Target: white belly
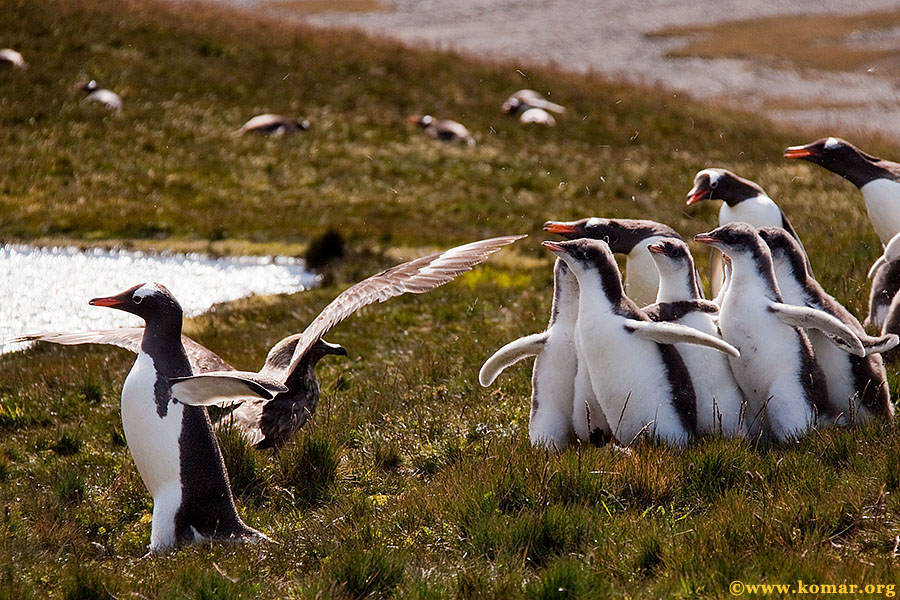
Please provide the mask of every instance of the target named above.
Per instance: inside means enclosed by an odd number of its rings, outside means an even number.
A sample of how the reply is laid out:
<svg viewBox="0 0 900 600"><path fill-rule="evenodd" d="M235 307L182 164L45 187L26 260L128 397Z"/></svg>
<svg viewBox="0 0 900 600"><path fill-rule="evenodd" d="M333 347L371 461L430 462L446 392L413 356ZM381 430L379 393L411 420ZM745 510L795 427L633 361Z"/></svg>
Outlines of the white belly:
<svg viewBox="0 0 900 600"><path fill-rule="evenodd" d="M734 222L745 222L757 228L771 226L782 227L783 219L780 209L768 196L758 196L758 197L745 200L739 203L734 207L730 207L727 203L723 203L719 215L719 226Z"/></svg>
<svg viewBox="0 0 900 600"><path fill-rule="evenodd" d="M893 236L900 232L900 183L884 179L880 179L869 182L860 188L864 198L868 215L873 228L883 244L887 244Z"/></svg>
<svg viewBox="0 0 900 600"><path fill-rule="evenodd" d="M642 241L634 247L627 257L624 287L626 294L641 307L655 303L659 287L659 277L658 270L647 247L647 246L664 238L656 236Z"/></svg>
<svg viewBox="0 0 900 600"><path fill-rule="evenodd" d="M131 455L146 486L155 501L160 494L172 495L168 489L175 485L180 491L180 462L179 441L182 425L183 404L168 402L166 417L159 417L153 391L156 379L156 371L149 355L140 352L124 383L121 402L121 411L124 433Z"/></svg>
<svg viewBox="0 0 900 600"><path fill-rule="evenodd" d="M673 405L665 366L655 344L638 338L625 330L619 317L594 313L584 319L582 310L578 323L583 352L595 393L615 438L623 445L630 444L642 431L670 443L685 444L691 435L685 430Z"/></svg>
<svg viewBox="0 0 900 600"><path fill-rule="evenodd" d="M532 381L532 408L529 425L529 436L533 445L545 445L562 449L567 445L573 429L571 420L574 400L574 386L577 364L574 340L574 324L557 322L552 327L544 347L535 360Z"/></svg>

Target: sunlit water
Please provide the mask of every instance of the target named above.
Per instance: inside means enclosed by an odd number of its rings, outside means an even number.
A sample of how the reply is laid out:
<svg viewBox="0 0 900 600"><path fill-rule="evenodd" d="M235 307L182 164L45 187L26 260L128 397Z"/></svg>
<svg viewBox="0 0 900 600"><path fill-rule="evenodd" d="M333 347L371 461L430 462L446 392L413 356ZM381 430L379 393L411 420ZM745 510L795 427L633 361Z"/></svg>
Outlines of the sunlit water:
<svg viewBox="0 0 900 600"><path fill-rule="evenodd" d="M265 295L300 291L316 284L316 277L306 270L302 261L284 257L258 257L212 258L197 254L157 254L97 249L84 251L74 248L37 248L21 245L0 245L0 281L3 285L3 296L0 300L0 352L16 349L3 342L22 334L61 331L74 331L142 325L142 321L136 316L121 311L87 305L91 298L116 294L138 283L156 281L166 286L180 302L187 317L197 315L208 310L213 304L255 294Z"/></svg>

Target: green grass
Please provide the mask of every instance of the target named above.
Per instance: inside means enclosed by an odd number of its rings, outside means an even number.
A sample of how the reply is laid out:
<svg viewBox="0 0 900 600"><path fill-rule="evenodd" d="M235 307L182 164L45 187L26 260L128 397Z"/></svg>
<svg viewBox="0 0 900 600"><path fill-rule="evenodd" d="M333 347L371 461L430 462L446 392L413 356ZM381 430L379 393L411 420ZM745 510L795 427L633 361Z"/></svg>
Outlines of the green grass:
<svg viewBox="0 0 900 600"><path fill-rule="evenodd" d="M627 453L581 446L557 455L529 447L527 433L530 368L526 363L509 370L491 390L476 385L480 362L506 341L546 326L552 258L539 248L540 233L495 256L488 264L435 292L368 307L328 335L351 353L319 365L322 399L314 420L278 455L251 452L234 434L221 434L242 516L277 542L253 547L197 546L142 561L149 539L151 502L123 443L117 396L133 357L119 349L39 347L0 358L0 598L517 598L726 597L729 582L891 583L896 571L900 439L890 424L816 432L790 448L760 451L731 440L707 440L681 451L648 444ZM24 52L29 71L0 71L0 239L131 245L144 248L297 253L331 229L345 240L345 256L325 266L330 284L307 293L240 300L187 322L186 331L239 368L257 370L271 344L302 327L346 285L402 259L480 237L538 231L545 220L597 215L656 218L689 235L714 227L716 206L683 206L696 170L721 165L761 183L791 215L823 284L859 315L865 306L866 270L879 251L856 189L826 171L780 158L781 148L835 132L785 131L752 115L707 107L664 92L510 63L483 63L445 53L414 51L354 34L281 26L224 10L144 2L4 2L0 40ZM510 91L526 86L540 89L571 108L555 129L526 129L500 114L499 105ZM230 136L247 118L263 110L309 116L313 130L282 140ZM414 111L464 120L480 141L474 150L434 143L404 121ZM94 76L126 98L123 114L112 116L80 103L71 83ZM857 134L852 140L873 153L897 158L900 150L886 141Z"/></svg>

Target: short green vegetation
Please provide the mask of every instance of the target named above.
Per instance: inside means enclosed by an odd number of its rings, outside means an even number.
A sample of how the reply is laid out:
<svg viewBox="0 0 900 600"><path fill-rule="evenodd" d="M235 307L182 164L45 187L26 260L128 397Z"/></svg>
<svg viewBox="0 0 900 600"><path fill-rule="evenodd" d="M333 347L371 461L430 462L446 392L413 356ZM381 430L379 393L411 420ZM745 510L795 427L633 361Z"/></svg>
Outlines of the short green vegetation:
<svg viewBox="0 0 900 600"><path fill-rule="evenodd" d="M279 454L252 451L231 431L220 434L242 516L277 542L253 547L197 546L142 561L150 533L150 500L125 447L118 410L119 392L133 357L119 349L40 347L0 358L0 599L150 598L177 599L321 598L484 598L727 597L730 582L895 584L896 572L900 440L891 424L815 432L789 449L756 449L732 440L708 440L681 451L648 444L625 453L610 448L576 447L557 455L529 447L527 436L530 367L526 362L504 373L492 389L481 389L475 376L483 360L504 342L547 325L552 258L537 245L543 221L594 215L661 219L688 236L714 227L717 207L683 205L695 171L720 165L761 183L791 216L824 286L861 315L868 289L865 272L880 251L855 188L827 172L781 158L781 148L835 132L786 132L755 116L707 107L665 92L511 63L489 64L438 52L413 51L353 34L283 26L207 6L114 0L3 1L0 40L25 54L30 70L0 69L0 237L5 241L129 244L145 248L300 254L330 230L340 235L342 254L324 263L329 284L312 292L231 302L186 323L186 332L240 368L257 369L271 344L306 325L346 285L400 260L477 238L516 233L534 234L443 289L366 308L327 336L351 354L321 363L322 401L313 421ZM526 129L498 110L507 93L531 86L570 108L555 129ZM472 149L433 142L405 121L412 111L461 120L480 142ZM311 131L280 139L231 136L249 117L266 111L310 118ZM121 93L126 107L116 116L82 103L72 84L88 76ZM876 154L900 158L900 147L858 134L852 141Z"/></svg>

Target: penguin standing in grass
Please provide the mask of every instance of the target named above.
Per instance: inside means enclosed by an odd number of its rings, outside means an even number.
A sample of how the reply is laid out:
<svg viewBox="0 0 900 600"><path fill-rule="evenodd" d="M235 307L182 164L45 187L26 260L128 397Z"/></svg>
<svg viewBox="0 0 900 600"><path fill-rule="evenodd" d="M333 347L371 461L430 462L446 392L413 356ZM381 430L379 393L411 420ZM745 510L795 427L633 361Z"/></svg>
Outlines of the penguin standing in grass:
<svg viewBox="0 0 900 600"><path fill-rule="evenodd" d="M900 163L879 158L863 152L845 140L829 136L805 145L788 147L784 152L784 157L804 160L818 165L846 179L856 186L862 193L869 219L882 244L887 246L893 237L900 233ZM889 262L875 272L869 300L869 314L864 324L872 325L883 332L900 333L900 328L884 328L890 306L900 287L900 262Z"/></svg>
<svg viewBox="0 0 900 600"><path fill-rule="evenodd" d="M709 301L703 300L696 280L694 262L687 245L681 239L667 238L650 245L648 249L656 263L660 276L660 286L656 304L644 308L643 312L653 320L683 324L711 335L719 335L718 328L715 318L719 307ZM715 350L691 344L676 344L677 348L690 372L696 395L697 429L700 434L732 436L743 435L744 399L731 371L727 356Z"/></svg>
<svg viewBox="0 0 900 600"><path fill-rule="evenodd" d="M526 357L535 356L532 378L532 389L529 434L532 445L543 445L561 450L567 446L573 433L572 421L576 372L578 361L575 343L575 331L578 313L578 282L564 261L557 259L554 265L554 291L549 324L546 331L522 337L500 348L483 365L479 374L479 382L485 387L490 386L503 369Z"/></svg>
<svg viewBox="0 0 900 600"><path fill-rule="evenodd" d="M778 442L786 442L801 436L818 420L824 423L831 423L836 416L830 408L825 375L814 354L812 346L803 328L817 328L840 340L845 347L861 356L865 354L862 344L852 331L838 319L817 309L784 304L775 276L771 252L752 226L745 223L732 223L694 237L695 241L710 245L725 254L732 263L732 276L721 306L719 325L723 338L741 352L740 358L730 357L732 371L748 403L747 425L749 434Z"/></svg>
<svg viewBox="0 0 900 600"><path fill-rule="evenodd" d="M856 421L864 422L875 416L892 417L893 413L883 361L878 353L895 348L900 340L893 334L876 338L867 335L855 317L823 289L821 285L808 274L802 251L794 239L782 228L761 228L758 233L771 251L778 286L786 303L819 309L839 319L859 337L866 351L866 356L856 356L835 345L830 338L818 330L812 329L807 332L814 349L816 357L826 376L829 406L840 424L849 424Z"/></svg>
<svg viewBox="0 0 900 600"><path fill-rule="evenodd" d="M163 285L150 283L135 286L115 296L92 299L89 304L126 311L144 319L146 324L137 358L124 383L121 402L123 429L130 453L153 500L150 549L152 553L167 551L178 544L205 541L255 542L267 539L265 535L245 525L237 514L223 460L204 406L215 401L253 397L269 399L286 388L279 383L251 374L232 371L193 376L181 339L182 308Z"/></svg>
<svg viewBox="0 0 900 600"><path fill-rule="evenodd" d="M653 323L624 292L618 268L608 245L600 240L579 239L565 242L543 242L544 246L565 261L577 278L579 287L579 306L577 327L594 392L609 422L613 437L621 444L629 445L646 435L680 447L696 437L695 396L691 378L680 355L672 344L686 342L706 345L734 355L738 354L737 350L720 339L685 326L672 323Z"/></svg>

